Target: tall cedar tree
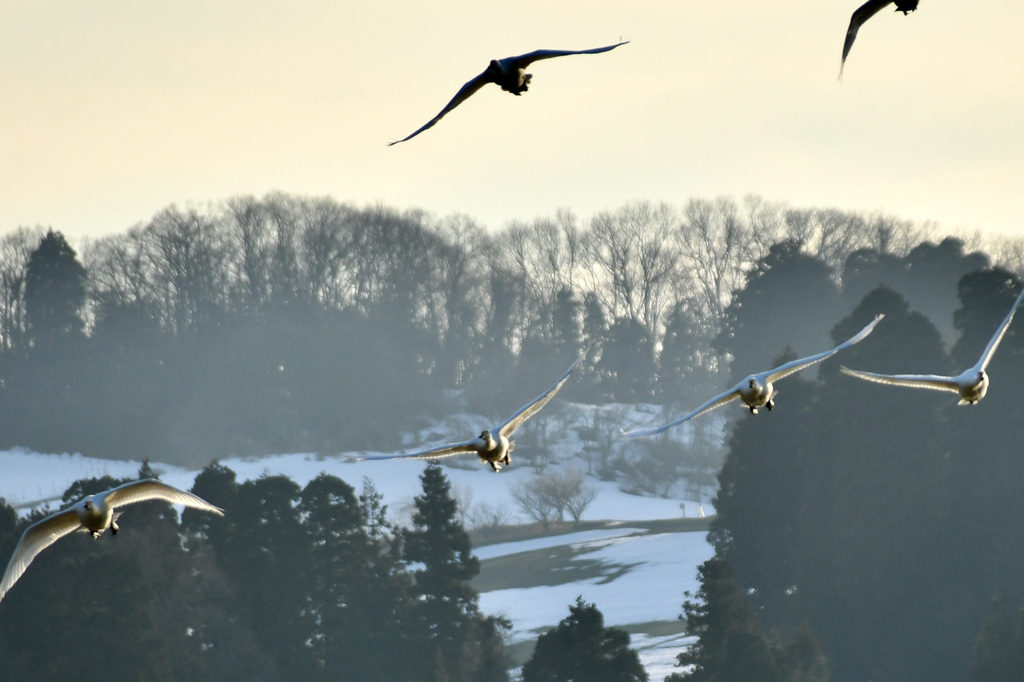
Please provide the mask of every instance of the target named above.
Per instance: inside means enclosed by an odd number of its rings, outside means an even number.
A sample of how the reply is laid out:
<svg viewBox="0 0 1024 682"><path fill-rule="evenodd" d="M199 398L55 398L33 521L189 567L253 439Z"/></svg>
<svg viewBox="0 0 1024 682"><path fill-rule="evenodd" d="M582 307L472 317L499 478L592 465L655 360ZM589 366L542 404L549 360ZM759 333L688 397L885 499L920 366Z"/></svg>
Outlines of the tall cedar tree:
<svg viewBox="0 0 1024 682"><path fill-rule="evenodd" d="M641 663L637 652L629 646L631 637L625 630L604 627L603 615L593 603L587 604L580 595L574 605L570 605L570 614L555 627L539 637L533 654L522 669L522 682L647 682L649 678Z"/></svg>
<svg viewBox="0 0 1024 682"><path fill-rule="evenodd" d="M677 672L666 678L666 682L827 682L829 678L828 668L817 641L805 628L790 642L783 644L765 634L755 619L753 609L743 590L734 582L732 570L727 561L715 555L699 568L701 584L696 601L687 600L684 604L684 618L690 633L697 636L697 642L677 657L677 666L693 668L686 672Z"/></svg>
<svg viewBox="0 0 1024 682"><path fill-rule="evenodd" d="M974 646L969 674L969 682L1018 682L1024 678L1024 610L1019 631L1015 635L1010 616L1004 607L1001 595L997 593L991 602L989 615Z"/></svg>
<svg viewBox="0 0 1024 682"><path fill-rule="evenodd" d="M478 595L469 581L480 572L479 560L472 555L469 535L457 518L455 501L451 494L449 482L437 463L431 462L421 476L423 493L415 498L416 511L413 517L413 527L405 532L405 560L423 567L413 572L415 583L411 591L417 600L416 616L419 626L415 635L419 641L412 645L420 650L423 668L432 682L483 682L481 668L489 668L492 680L507 680L507 674L502 666L492 664L501 654L500 630L509 625L500 619L485 619L478 610Z"/></svg>
<svg viewBox="0 0 1024 682"><path fill-rule="evenodd" d="M79 314L85 303L86 293L86 271L77 259L77 255L61 233L49 230L40 242L39 246L30 256L26 273L25 290L25 313L30 335L36 345L51 347L62 340L82 336L83 322Z"/></svg>

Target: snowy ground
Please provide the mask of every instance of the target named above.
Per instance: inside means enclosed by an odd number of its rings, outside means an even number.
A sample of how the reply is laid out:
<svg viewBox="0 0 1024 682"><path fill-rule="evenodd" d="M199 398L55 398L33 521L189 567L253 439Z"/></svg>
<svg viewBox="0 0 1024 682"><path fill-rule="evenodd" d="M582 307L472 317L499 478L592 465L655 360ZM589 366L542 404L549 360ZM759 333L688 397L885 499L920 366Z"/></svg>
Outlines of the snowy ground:
<svg viewBox="0 0 1024 682"><path fill-rule="evenodd" d="M481 608L485 613L506 615L513 623L512 642L528 640L565 618L578 595L598 606L610 626L677 620L685 591L697 591L696 567L713 554L703 532L677 533L650 533L628 525L632 521L699 516L698 503L632 495L620 491L614 483L589 479L599 493L583 516L583 520L617 520L625 523L613 528L481 547L475 552L482 560L556 547L572 546L578 560L596 561L607 567L604 575L555 585L494 590L481 594ZM393 515L402 521L419 490L423 462L394 460L354 462L351 456L323 457L312 454L289 454L259 458L232 458L221 461L244 481L266 475L285 474L302 486L323 471L338 476L360 490L364 478L371 479ZM140 463L95 459L76 454L47 455L17 449L0 452L0 496L24 512L46 500L55 508L63 491L75 480L107 474L117 477L136 477ZM477 503L515 507L509 492L510 484L532 478L534 471L514 464L497 475L482 464L469 468L444 468L456 493ZM672 673L675 656L686 642L682 635L652 636L640 634L632 639L653 681ZM154 462L150 465L170 484L187 490L198 472ZM702 507L708 515L714 511L706 500Z"/></svg>

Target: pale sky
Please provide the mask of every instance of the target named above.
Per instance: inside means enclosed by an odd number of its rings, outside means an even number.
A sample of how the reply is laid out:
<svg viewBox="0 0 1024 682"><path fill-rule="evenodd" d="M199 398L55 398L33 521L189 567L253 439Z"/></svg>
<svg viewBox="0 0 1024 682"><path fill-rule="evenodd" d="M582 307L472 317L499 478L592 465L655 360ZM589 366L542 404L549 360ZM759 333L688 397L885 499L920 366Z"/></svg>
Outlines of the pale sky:
<svg viewBox="0 0 1024 682"><path fill-rule="evenodd" d="M170 204L202 206L244 194L326 195L360 206L379 202L399 209L422 208L440 217L458 211L493 229L570 208L583 218L640 199L682 206L688 199L752 193L796 206L878 211L955 231L980 229L1024 236L1024 1L925 0L909 17L885 9L861 28L841 82L837 81L842 44L851 13L862 0L735 0L731 2L524 0L510 4L464 0L354 2L350 0L0 0L0 235L21 226L53 227L73 239L123 232ZM432 128L406 143L386 147L432 118L490 60L543 48L580 49L612 44L621 38L632 42L611 52L534 63L531 90L517 98L489 84Z"/></svg>

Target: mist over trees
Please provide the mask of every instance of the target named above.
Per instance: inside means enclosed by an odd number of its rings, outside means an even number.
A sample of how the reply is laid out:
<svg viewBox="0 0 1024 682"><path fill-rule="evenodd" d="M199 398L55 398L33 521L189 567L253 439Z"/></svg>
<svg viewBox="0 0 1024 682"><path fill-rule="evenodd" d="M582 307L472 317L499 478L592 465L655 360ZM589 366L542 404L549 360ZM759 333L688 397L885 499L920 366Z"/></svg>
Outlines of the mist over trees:
<svg viewBox="0 0 1024 682"><path fill-rule="evenodd" d="M591 360L564 392L564 398L600 402L654 401L690 404L734 375L759 369L788 344L798 353L827 341L827 331L869 291L884 282L935 323L948 344L957 338L951 319L958 277L988 265L991 259L952 238L933 245L914 225L885 216L862 216L829 209L797 210L757 198L692 200L682 207L639 202L598 214L585 225L570 211L488 232L463 215L440 218L378 206L360 209L330 199L271 194L262 198L238 197L206 209L169 207L128 232L85 243L77 253L58 232L22 229L0 238L0 447L19 445L42 451L77 451L102 458L145 457L200 467L217 457L301 450L391 449L399 443L395 423L450 412L461 398L479 412L505 412L508 396L533 395L596 338ZM460 399L445 389L465 389Z"/></svg>
<svg viewBox="0 0 1024 682"><path fill-rule="evenodd" d="M976 406L958 407L953 395L875 385L840 374L839 365L883 373L953 373L973 364L1019 291L1024 251L1017 242L931 238L927 230L887 216L788 207L757 198L692 200L681 207L640 201L582 220L569 211L487 232L470 219L274 194L236 198L207 209L167 207L146 224L74 249L58 232L23 229L0 238L0 446L157 460L197 467L227 456L302 451L391 450L423 419L466 410L502 416L547 385L594 339L592 355L558 397L599 406L577 424L584 452L558 454L586 462L588 474L623 480L636 492L667 495L680 475L713 489L706 472L685 470L708 452L710 420L695 420L691 438L673 434L621 443L612 403L651 403L668 416L693 407L742 376L836 344L885 312L876 333L813 370L787 378L771 415L732 413L711 534L717 557L704 567L703 593L685 611L702 643L679 661L696 667L673 678L706 679L735 646L758 652L763 679L956 681L1018 667L1021 629L1005 626L1024 596L1024 422L1017 387L1024 384L1024 333L1018 316L991 363L989 395ZM134 654L174 679L190 676L194 666L223 673L210 679L278 679L284 670L315 680L342 669L371 638L393 641L419 658L391 657L381 679L416 679L425 660L434 679L504 679L503 621L482 615L465 584L477 569L438 470L428 469L411 530L392 529L371 486L359 497L345 482L323 476L302 489L282 476L237 483L231 471L211 464L197 478L194 492L234 512L223 520L185 512L180 531L165 516L152 521L172 534L152 553L168 552L169 567L138 566L146 557L126 554L114 577L147 610L125 607L122 627L146 634L163 617L182 627ZM65 618L107 607L108 594L72 595L54 576L83 560L58 544L18 590L56 590L67 603ZM546 465L544 420L523 429L521 465ZM164 603L151 582L182 560L198 572ZM12 549L17 517L0 506L0 548ZM0 620L32 616L11 592L0 609ZM7 628L0 660L21 664ZM284 576L302 582L302 593L272 591ZM550 521L571 508L547 501L541 516ZM353 679L372 679L373 666L345 671ZM237 671L223 661L250 649ZM455 634L472 633L470 651Z"/></svg>

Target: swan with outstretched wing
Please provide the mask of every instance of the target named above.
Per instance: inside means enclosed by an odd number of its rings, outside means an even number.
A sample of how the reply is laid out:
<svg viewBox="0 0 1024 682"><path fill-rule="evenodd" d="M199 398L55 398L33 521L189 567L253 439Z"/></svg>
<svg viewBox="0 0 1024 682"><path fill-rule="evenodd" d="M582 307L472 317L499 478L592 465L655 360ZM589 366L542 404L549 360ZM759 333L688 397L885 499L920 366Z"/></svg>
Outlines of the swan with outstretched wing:
<svg viewBox="0 0 1024 682"><path fill-rule="evenodd" d="M849 375L868 381L906 387L946 391L956 393L960 396L959 405L975 404L986 395L989 384L989 378L985 370L1011 322L1017 309L1024 298L1023 288L1011 309L995 332L975 365L956 376L926 375L914 375L908 374L894 375L880 374L841 367L841 371Z"/></svg>
<svg viewBox="0 0 1024 682"><path fill-rule="evenodd" d="M85 497L68 508L55 513L31 525L25 530L0 582L0 600L22 575L37 555L62 537L75 531L90 532L95 539L109 528L114 535L119 531L117 520L121 512L114 510L120 507L149 500L160 500L217 514L223 516L223 510L188 492L180 490L155 479L144 479L121 485L110 490Z"/></svg>
<svg viewBox="0 0 1024 682"><path fill-rule="evenodd" d="M502 466L510 464L510 453L514 448L514 441L509 439L515 430L544 407L564 385L574 371L583 361L593 344L592 342L587 348L556 382L543 393L519 409L503 423L493 429L486 429L478 436L466 441L447 444L415 452L390 455L358 458L362 461L384 459L433 459L473 453L477 454L481 461L489 464L495 472L499 472Z"/></svg>
<svg viewBox="0 0 1024 682"><path fill-rule="evenodd" d="M632 438L655 435L692 419L736 399L740 399L752 414L757 414L759 408L766 407L770 410L774 409L775 382L803 369L826 359L834 354L859 342L869 335L884 315L879 315L854 336L830 350L786 363L774 369L748 376L731 389L713 398L691 412L674 421L658 427L623 432L624 436Z"/></svg>

